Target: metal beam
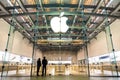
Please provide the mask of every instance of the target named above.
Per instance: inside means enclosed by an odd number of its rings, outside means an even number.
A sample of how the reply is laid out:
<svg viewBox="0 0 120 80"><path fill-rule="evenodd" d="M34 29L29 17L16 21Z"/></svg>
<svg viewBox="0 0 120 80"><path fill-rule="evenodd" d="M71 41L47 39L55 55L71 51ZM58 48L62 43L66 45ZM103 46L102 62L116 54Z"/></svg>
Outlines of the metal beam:
<svg viewBox="0 0 120 80"><path fill-rule="evenodd" d="M97 4L97 6L94 10L93 13L96 13L97 11L100 7L103 2L103 0L99 0ZM90 22L91 16L90 16L87 21L85 25L88 26L86 25Z"/></svg>
<svg viewBox="0 0 120 80"><path fill-rule="evenodd" d="M99 0L97 4L97 6L94 10L93 13L95 13L100 7L103 2L103 0ZM87 21L86 26L88 24L91 18L91 15L90 17Z"/></svg>
<svg viewBox="0 0 120 80"><path fill-rule="evenodd" d="M40 8L41 6L42 11L44 11L43 7L42 2L43 1L39 0ZM47 20L45 15L43 15L46 23L46 27L47 25Z"/></svg>
<svg viewBox="0 0 120 80"><path fill-rule="evenodd" d="M61 4L63 5L59 4L43 4L43 7L48 8L53 8L53 9L61 6L61 7L66 8L70 7L68 8L74 8L78 7L78 4L63 4L65 5ZM98 6L96 5L83 5L85 9L86 8L90 9L94 9ZM111 7L106 7L101 6L99 9L105 9L106 8L106 10L114 11L113 10L115 9ZM36 8L36 5L24 5L25 8ZM11 7L5 7L7 11L8 10L14 9L14 7L9 6ZM20 9L22 7L18 6L15 6L16 9ZM81 9L81 4L80 7Z"/></svg>
<svg viewBox="0 0 120 80"><path fill-rule="evenodd" d="M96 13L94 12L98 12L97 11L100 7L103 2L103 0L99 0L97 4L97 6L94 10L93 12Z"/></svg>
<svg viewBox="0 0 120 80"><path fill-rule="evenodd" d="M106 18L103 19L103 21L99 25L90 35L94 35L94 33L97 29L99 29L101 26L103 26L104 23L106 22ZM118 11L120 7L120 5L119 5L120 3L115 8L113 12L110 13L111 16L113 14ZM92 39L94 36L91 37L90 39ZM108 14L107 15L108 16ZM112 22L111 22L112 23ZM96 35L95 36L96 36Z"/></svg>
<svg viewBox="0 0 120 80"><path fill-rule="evenodd" d="M115 8L111 14L112 15L119 10L120 10L120 2Z"/></svg>
<svg viewBox="0 0 120 80"><path fill-rule="evenodd" d="M67 35L74 36L79 36L84 37L84 36L73 34L66 34L60 33L62 34L57 33L55 34L48 34L38 35L35 37L47 36L61 36L59 35L64 36L69 36Z"/></svg>
<svg viewBox="0 0 120 80"><path fill-rule="evenodd" d="M25 7L24 8L23 4L21 0L17 0L17 1L22 9L23 11L27 13L27 11ZM34 25L32 18L28 15L28 17L32 24Z"/></svg>
<svg viewBox="0 0 120 80"><path fill-rule="evenodd" d="M5 20L8 24L13 25L12 23L5 18L4 20ZM24 36L28 36L26 38L31 41L30 39L31 37L25 34L22 35ZM23 33L21 30L16 27L15 28L18 32ZM19 25L18 22L17 24Z"/></svg>
<svg viewBox="0 0 120 80"><path fill-rule="evenodd" d="M50 29L52 27L48 26L36 26L35 29ZM84 27L78 26L69 26L69 29L78 29L79 30L84 29ZM87 28L87 30L95 30L95 28ZM26 30L31 30L35 28L33 27L32 27ZM19 29L21 30L25 30L24 27L23 29Z"/></svg>
<svg viewBox="0 0 120 80"><path fill-rule="evenodd" d="M79 0L79 2L78 7L76 11L78 11L80 9L81 1L82 0ZM76 20L77 15L75 15L73 21L72 26L73 26Z"/></svg>
<svg viewBox="0 0 120 80"><path fill-rule="evenodd" d="M0 9L7 14L11 13L5 9L4 5L0 2Z"/></svg>
<svg viewBox="0 0 120 80"><path fill-rule="evenodd" d="M56 16L54 15L59 15L59 12L57 11L52 11L50 12L40 12L39 15L51 15ZM84 15L89 16L94 16L105 17L106 15L107 14L94 13L89 13L85 12ZM64 13L64 15L82 15L82 12L78 11L74 12L63 11ZM17 13L13 15L18 16L30 15L34 15L38 12L29 12L25 13ZM113 18L120 19L120 16L113 15L109 14L111 15L107 15L108 17ZM11 17L12 15L13 14L9 14L5 15L0 15L0 18Z"/></svg>
<svg viewBox="0 0 120 80"><path fill-rule="evenodd" d="M85 36L74 34L70 34L72 35L67 34L45 34L47 35L43 34L44 35L40 34L42 35L37 35L36 37L37 39L35 40L37 40L42 37L55 37L59 38L60 35L62 36L60 37L79 37L79 39L83 40L87 40L87 38L83 37ZM31 37L34 38L34 37L35 36ZM74 39L77 40L76 38Z"/></svg>
<svg viewBox="0 0 120 80"><path fill-rule="evenodd" d="M9 15L11 13L5 9L4 5L2 5L1 1L0 3L0 7L3 11L7 12L5 13ZM18 21L14 19L14 23L15 21L19 27L23 28L19 23ZM12 17L14 15L12 14L10 17ZM27 35L28 33L29 35L29 33L25 31Z"/></svg>

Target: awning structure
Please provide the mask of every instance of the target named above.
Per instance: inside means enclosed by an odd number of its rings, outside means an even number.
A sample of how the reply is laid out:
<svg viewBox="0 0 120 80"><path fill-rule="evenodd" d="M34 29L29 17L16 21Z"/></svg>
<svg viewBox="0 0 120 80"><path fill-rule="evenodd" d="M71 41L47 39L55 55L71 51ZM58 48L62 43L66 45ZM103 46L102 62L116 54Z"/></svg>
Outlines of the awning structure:
<svg viewBox="0 0 120 80"><path fill-rule="evenodd" d="M6 21L11 25L13 25L11 21L12 20L13 20L15 24L13 27L22 34L23 34L25 38L29 39L32 43L36 42L38 44L36 44L42 51L47 50L55 50L59 49L60 46L62 50L74 50L76 51L80 49L84 44L84 43L88 42L92 39L96 37L97 34L104 30L106 21L106 17L107 17L109 21L109 25L117 19L120 19L120 1L118 0L1 0L0 3L0 18L2 18ZM67 22L66 20L66 25L70 26L69 27L69 28L65 33L61 32L55 33L51 28L50 22L53 17L60 17L61 12L65 12L63 16L68 18Z"/></svg>

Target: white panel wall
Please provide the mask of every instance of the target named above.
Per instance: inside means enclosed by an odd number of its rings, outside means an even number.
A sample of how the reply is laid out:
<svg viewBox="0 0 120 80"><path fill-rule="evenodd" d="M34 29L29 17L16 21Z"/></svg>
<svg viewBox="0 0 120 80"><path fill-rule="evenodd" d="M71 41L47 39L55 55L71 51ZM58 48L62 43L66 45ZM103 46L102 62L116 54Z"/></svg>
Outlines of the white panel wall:
<svg viewBox="0 0 120 80"><path fill-rule="evenodd" d="M29 43L29 40L25 38L23 38L23 37L17 30L15 33L13 45L12 52L16 54L27 55L25 56L31 57L32 55L32 47L33 45Z"/></svg>
<svg viewBox="0 0 120 80"><path fill-rule="evenodd" d="M89 45L88 43L88 51L89 57L91 57L103 54L107 53L108 51L106 40L105 32L100 32L102 33L98 34L97 38L92 40L91 41Z"/></svg>
<svg viewBox="0 0 120 80"><path fill-rule="evenodd" d="M28 57L32 57L32 51L33 47L32 43L29 43L29 40L25 38L23 38L23 36L17 31L15 31L14 40L13 38L14 42L13 40L12 53L15 54L16 54ZM10 25L2 19L0 19L0 51L5 51L5 49L7 41L9 29ZM40 50L36 50L36 54L37 58L40 57L42 57L42 52Z"/></svg>
<svg viewBox="0 0 120 80"><path fill-rule="evenodd" d="M35 52L35 59L37 60L39 58L43 59L42 58L42 52L41 51L37 49Z"/></svg>
<svg viewBox="0 0 120 80"><path fill-rule="evenodd" d="M7 25L7 21L6 23L3 19L0 19L0 51L5 51L7 41L9 29L10 25L8 23Z"/></svg>
<svg viewBox="0 0 120 80"><path fill-rule="evenodd" d="M85 56L84 49L80 50L79 50L77 54L77 59L80 60L85 59Z"/></svg>
<svg viewBox="0 0 120 80"><path fill-rule="evenodd" d="M96 39L92 39L90 43L89 45L88 43L88 53L89 57L91 57L104 54L109 52L108 51L106 40L106 36L104 31L102 31L102 32L98 34ZM120 20L117 20L110 25L112 34L113 41L115 50L118 51L120 51L120 34L119 36L120 32L120 25L119 27L120 23ZM78 52L77 55L78 60L84 59L83 58L84 52L82 51L84 50L82 50Z"/></svg>
<svg viewBox="0 0 120 80"><path fill-rule="evenodd" d="M118 20L117 20L112 24L111 25L111 31L113 40L114 46L115 51L120 51L120 19Z"/></svg>

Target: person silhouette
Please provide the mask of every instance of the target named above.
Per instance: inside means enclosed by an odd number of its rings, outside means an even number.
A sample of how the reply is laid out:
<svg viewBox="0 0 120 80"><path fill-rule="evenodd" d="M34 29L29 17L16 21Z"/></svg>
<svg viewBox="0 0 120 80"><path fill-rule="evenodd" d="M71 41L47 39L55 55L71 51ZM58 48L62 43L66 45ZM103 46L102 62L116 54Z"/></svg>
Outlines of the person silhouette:
<svg viewBox="0 0 120 80"><path fill-rule="evenodd" d="M41 66L41 62L40 58L38 58L37 63L37 76L39 76L39 71Z"/></svg>
<svg viewBox="0 0 120 80"><path fill-rule="evenodd" d="M47 59L44 57L43 56L42 63L42 76L44 76L45 75L46 77L46 67L48 63Z"/></svg>

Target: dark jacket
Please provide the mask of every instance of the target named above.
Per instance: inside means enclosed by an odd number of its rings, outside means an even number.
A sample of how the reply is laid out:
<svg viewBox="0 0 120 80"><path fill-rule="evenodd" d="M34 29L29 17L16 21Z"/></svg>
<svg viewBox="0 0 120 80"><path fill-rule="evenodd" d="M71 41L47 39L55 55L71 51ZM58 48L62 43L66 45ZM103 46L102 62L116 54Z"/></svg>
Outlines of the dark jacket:
<svg viewBox="0 0 120 80"><path fill-rule="evenodd" d="M49 63L48 62L47 59L43 59L42 61L42 65L45 66Z"/></svg>
<svg viewBox="0 0 120 80"><path fill-rule="evenodd" d="M41 62L39 58L37 61L37 66L40 67L41 66Z"/></svg>

